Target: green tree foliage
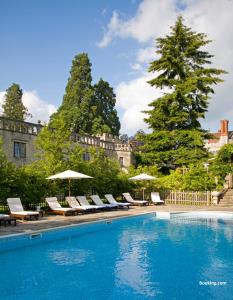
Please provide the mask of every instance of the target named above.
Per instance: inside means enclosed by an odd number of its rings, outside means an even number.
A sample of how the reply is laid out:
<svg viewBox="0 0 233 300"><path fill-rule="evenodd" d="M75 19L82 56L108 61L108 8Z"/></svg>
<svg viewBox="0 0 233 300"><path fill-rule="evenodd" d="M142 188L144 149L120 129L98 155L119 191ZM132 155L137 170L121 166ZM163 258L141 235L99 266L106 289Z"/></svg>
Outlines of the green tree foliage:
<svg viewBox="0 0 233 300"><path fill-rule="evenodd" d="M25 205L29 202L32 203L37 203L41 201L41 197L45 195L48 187L45 178L40 176L36 171L36 169L29 170L29 167L24 167L18 168L10 162L7 159L3 151L2 146L2 142L0 142L0 187L1 185L0 194L0 203L6 204L6 199L10 197L20 197ZM0 204L0 210L2 209Z"/></svg>
<svg viewBox="0 0 233 300"><path fill-rule="evenodd" d="M6 117L13 119L24 121L27 115L27 109L24 105L22 101L23 92L19 85L15 83L13 83L6 91L5 100L2 106L3 110L3 115Z"/></svg>
<svg viewBox="0 0 233 300"><path fill-rule="evenodd" d="M15 168L13 164L7 161L7 159L4 152L3 151L2 146L2 142L0 139L0 188L0 200L3 200L8 195L11 186L14 181L14 177L13 176Z"/></svg>
<svg viewBox="0 0 233 300"><path fill-rule="evenodd" d="M217 155L210 165L209 169L214 175L218 177L219 182L223 182L224 179L227 174L233 172L233 145L231 144L226 144L220 149Z"/></svg>
<svg viewBox="0 0 233 300"><path fill-rule="evenodd" d="M53 125L53 120L57 118L63 118L67 128L73 131L80 133L91 133L92 127L93 114L92 107L93 96L94 92L92 87L91 64L88 57L87 53L83 53L75 56L74 60L72 61L72 65L70 73L70 77L67 84L65 94L63 98L63 102L57 113L54 114L51 119L52 120L51 124Z"/></svg>
<svg viewBox="0 0 233 300"><path fill-rule="evenodd" d="M62 104L57 113L53 114L51 118L51 127L55 119L60 118L64 119L64 122L67 128L72 132L83 134L94 134L111 133L115 135L119 135L120 124L115 107L116 101L116 97L111 86L104 80L100 79L98 83L92 86L91 66L87 53L77 54L73 60L71 70Z"/></svg>
<svg viewBox="0 0 233 300"><path fill-rule="evenodd" d="M92 128L92 134L101 133L110 133L114 135L119 135L120 126L120 122L115 108L116 100L116 95L115 95L112 87L107 82L102 79L100 79L98 83L94 85L94 99L93 104L94 118Z"/></svg>
<svg viewBox="0 0 233 300"><path fill-rule="evenodd" d="M126 184L121 185L126 179L122 175L119 163L116 159L112 159L106 156L104 149L97 149L94 147L84 148L74 142L69 130L66 127L64 120L61 118L57 118L53 120L53 127L48 126L43 128L38 136L36 144L38 152L37 155L37 160L26 168L28 173L44 178L67 169L70 169L92 176L94 179L86 180L72 180L72 192L76 195L89 194L93 192L98 193L101 195L112 192L113 194L118 195ZM68 186L66 181L56 181L58 180L48 182L48 189L46 194L54 195L60 193L68 194ZM87 152L90 154L90 160L84 162L84 153Z"/></svg>
<svg viewBox="0 0 233 300"><path fill-rule="evenodd" d="M170 190L193 191L208 191L216 189L215 174L211 170L207 171L208 170L202 164L190 166L187 170L187 168L178 168L175 170L171 170L169 175L165 175L161 174L156 166L140 166L134 170L133 166L130 170L129 177L137 175L141 173L146 173L156 177L156 180L151 181L147 182L137 182L133 188L136 190L140 190L142 187L146 187L147 194L152 191ZM218 179L219 183L222 183L222 179L219 177Z"/></svg>
<svg viewBox="0 0 233 300"><path fill-rule="evenodd" d="M156 72L157 76L149 82L151 86L164 90L164 95L150 103L151 110L147 111L148 116L145 120L153 132L147 135L144 140L145 144L143 148L143 161L148 164L155 163L162 167L169 169L174 169L180 166L195 163L208 155L203 146L203 140L206 136L206 132L201 129L200 118L204 118L208 105L210 94L214 93L212 86L222 81L218 76L226 71L213 68L208 66L211 62L212 55L201 49L210 42L205 34L193 32L192 30L184 25L182 17L179 17L173 27L171 27L171 33L164 38L157 39L157 53L160 57L151 63L149 72Z"/></svg>
<svg viewBox="0 0 233 300"><path fill-rule="evenodd" d="M221 163L222 164L228 164L230 167L233 163L233 144L226 144L220 149L216 157L215 162Z"/></svg>

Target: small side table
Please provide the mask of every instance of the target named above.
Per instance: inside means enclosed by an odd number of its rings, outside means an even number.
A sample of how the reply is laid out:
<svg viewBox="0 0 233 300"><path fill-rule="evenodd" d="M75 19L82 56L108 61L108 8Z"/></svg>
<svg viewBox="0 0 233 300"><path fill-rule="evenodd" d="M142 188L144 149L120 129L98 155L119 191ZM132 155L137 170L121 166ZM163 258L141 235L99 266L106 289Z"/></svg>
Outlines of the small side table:
<svg viewBox="0 0 233 300"><path fill-rule="evenodd" d="M45 211L43 210L38 210L39 214L40 219L41 218L45 216Z"/></svg>
<svg viewBox="0 0 233 300"><path fill-rule="evenodd" d="M1 218L0 221L0 225L3 224L4 226L5 228L7 224L10 225L13 223L14 226L16 226L16 219L12 217L7 217L5 218Z"/></svg>

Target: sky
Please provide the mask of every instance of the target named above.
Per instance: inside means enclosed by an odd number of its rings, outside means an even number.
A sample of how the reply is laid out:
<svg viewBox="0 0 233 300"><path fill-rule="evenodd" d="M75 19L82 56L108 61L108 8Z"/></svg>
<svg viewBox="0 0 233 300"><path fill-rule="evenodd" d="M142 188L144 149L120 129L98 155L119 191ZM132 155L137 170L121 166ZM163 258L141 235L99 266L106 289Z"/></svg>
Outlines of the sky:
<svg viewBox="0 0 233 300"><path fill-rule="evenodd" d="M156 74L147 73L149 63L156 58L156 38L161 37L169 33L169 27L173 25L178 15L182 14L186 25L196 31L206 33L212 42L205 48L213 55L213 66L228 71L227 75L221 76L225 81L214 88L215 93L210 100L209 111L202 123L203 127L212 131L219 130L219 119L230 119L230 129L233 129L233 96L231 96L233 89L233 0L83 0L0 0L0 9L1 13L0 26L0 103L3 103L5 90L13 83L19 83L24 92L23 101L32 115L28 121L35 122L39 120L48 121L49 117L61 104L68 78L72 60L76 54L84 52L88 53L92 66L93 84L101 78L109 82L116 94L116 105L122 126L121 132L132 136L138 129L149 130L143 120L145 116L142 112L148 108L148 104L161 95L161 91L152 87L146 82Z"/></svg>

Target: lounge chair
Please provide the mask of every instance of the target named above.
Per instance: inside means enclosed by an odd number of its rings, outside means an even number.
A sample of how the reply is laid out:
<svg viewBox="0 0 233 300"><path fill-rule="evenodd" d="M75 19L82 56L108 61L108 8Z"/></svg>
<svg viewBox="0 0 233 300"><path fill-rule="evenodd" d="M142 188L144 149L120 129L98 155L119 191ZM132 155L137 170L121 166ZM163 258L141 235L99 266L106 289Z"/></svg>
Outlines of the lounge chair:
<svg viewBox="0 0 233 300"><path fill-rule="evenodd" d="M126 202L122 203L124 202L117 202L113 196L111 195L113 194L105 194L105 197L110 204L116 204L120 207L124 207L129 208L130 204L131 203Z"/></svg>
<svg viewBox="0 0 233 300"><path fill-rule="evenodd" d="M57 197L48 197L45 199L49 206L52 212L56 214L64 215L73 215L77 213L76 209L70 208L63 208L59 203L57 199Z"/></svg>
<svg viewBox="0 0 233 300"><path fill-rule="evenodd" d="M149 202L145 200L135 200L131 197L130 193L123 193L124 198L132 205L139 205L137 206L149 205Z"/></svg>
<svg viewBox="0 0 233 300"><path fill-rule="evenodd" d="M29 219L27 220L36 219L38 220L39 216L39 212L33 211L25 211L22 205L20 198L8 198L7 201L10 211L10 216L16 218L18 218L24 220Z"/></svg>
<svg viewBox="0 0 233 300"><path fill-rule="evenodd" d="M88 201L86 197L87 196L77 196L77 198L81 206L93 208L92 209L100 210L105 208L105 207L101 205L102 206L96 205L91 205Z"/></svg>
<svg viewBox="0 0 233 300"><path fill-rule="evenodd" d="M5 227L8 223L10 225L13 221L14 226L16 226L16 219L6 214L0 214L0 226L3 224Z"/></svg>
<svg viewBox="0 0 233 300"><path fill-rule="evenodd" d="M160 196L158 192L151 192L151 200L153 204L165 204L164 200L162 200L161 201Z"/></svg>
<svg viewBox="0 0 233 300"><path fill-rule="evenodd" d="M103 202L98 195L92 195L90 196L93 201L96 205L103 206L103 208L109 209L113 208L117 208L119 207L118 204L104 204Z"/></svg>
<svg viewBox="0 0 233 300"><path fill-rule="evenodd" d="M66 200L70 207L77 210L79 212L86 212L96 210L96 208L94 208L89 205L85 206L86 205L81 206L80 204L74 196L68 196L70 197L66 197Z"/></svg>

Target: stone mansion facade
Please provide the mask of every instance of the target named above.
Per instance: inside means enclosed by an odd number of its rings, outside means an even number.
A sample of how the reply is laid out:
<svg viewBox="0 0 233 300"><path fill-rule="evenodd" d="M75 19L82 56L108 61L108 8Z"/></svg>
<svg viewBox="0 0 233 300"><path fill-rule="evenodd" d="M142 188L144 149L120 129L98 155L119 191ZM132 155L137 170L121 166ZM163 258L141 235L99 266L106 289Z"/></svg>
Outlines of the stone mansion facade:
<svg viewBox="0 0 233 300"><path fill-rule="evenodd" d="M222 146L226 144L232 144L233 142L233 131L229 131L229 127L228 129L229 124L229 120L221 120L220 123L220 130L219 128L218 132L212 133L211 132L212 138L206 141L205 144L206 149L213 154L217 154L217 153Z"/></svg>
<svg viewBox="0 0 233 300"><path fill-rule="evenodd" d="M3 143L3 149L9 161L13 162L15 165L20 166L33 162L35 159L35 140L39 132L43 127L41 124L37 124L9 119L4 117L0 117L0 138ZM113 136L109 134L104 134L101 136L81 136L77 134L73 134L72 138L74 142L79 144L87 150L84 154L83 157L84 160L90 160L90 155L88 152L88 147L94 147L98 148L100 147L104 149L107 156L114 158L118 160L122 168L126 169L132 164L134 164L134 158L131 146L128 144L124 144L120 141L118 137Z"/></svg>

